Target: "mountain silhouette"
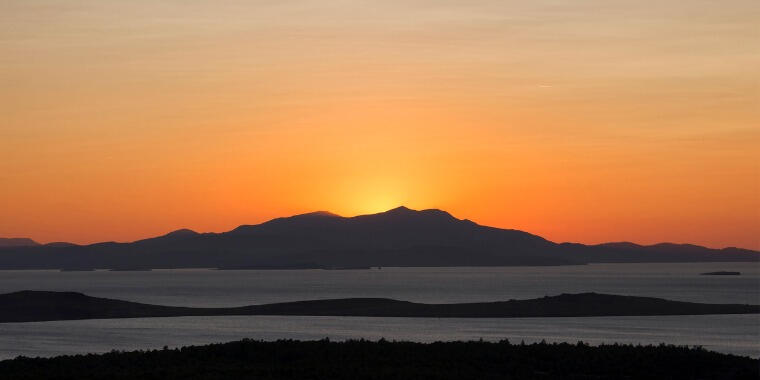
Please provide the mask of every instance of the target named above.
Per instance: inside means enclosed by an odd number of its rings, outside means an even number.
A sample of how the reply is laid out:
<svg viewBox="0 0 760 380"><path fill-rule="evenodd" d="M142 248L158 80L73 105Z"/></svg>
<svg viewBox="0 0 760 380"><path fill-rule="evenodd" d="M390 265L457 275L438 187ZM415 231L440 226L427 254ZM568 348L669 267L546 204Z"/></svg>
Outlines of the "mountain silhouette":
<svg viewBox="0 0 760 380"><path fill-rule="evenodd" d="M184 228L162 236L125 243L106 242L82 246L64 244L0 248L0 269L185 268L195 267L232 269L251 268L347 268L385 266L503 266L526 265L565 265L610 262L675 262L760 261L760 252L736 248L712 249L693 245L663 244L644 246L626 242L591 245L572 243L556 243L523 231L482 226L466 219L458 219L447 212L435 209L417 211L402 206L382 213L345 217L322 211L274 219L257 225L243 225L224 233L198 233Z"/></svg>
<svg viewBox="0 0 760 380"><path fill-rule="evenodd" d="M15 247L22 247L39 246L40 244L33 240L28 238L0 238L0 248Z"/></svg>

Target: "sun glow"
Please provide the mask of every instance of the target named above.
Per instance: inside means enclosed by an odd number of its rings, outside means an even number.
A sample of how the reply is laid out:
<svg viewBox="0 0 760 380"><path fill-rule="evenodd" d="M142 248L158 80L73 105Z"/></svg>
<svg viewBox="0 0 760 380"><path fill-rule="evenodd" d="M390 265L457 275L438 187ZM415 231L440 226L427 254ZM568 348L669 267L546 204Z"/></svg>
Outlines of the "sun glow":
<svg viewBox="0 0 760 380"><path fill-rule="evenodd" d="M390 195L383 194L379 195L373 199L369 199L365 201L364 205L360 209L360 213L365 214L369 214L381 212L394 208L402 204L404 202L397 201Z"/></svg>
<svg viewBox="0 0 760 380"><path fill-rule="evenodd" d="M353 190L348 200L352 209L350 214L368 214L382 212L400 206L409 200L405 195L406 193L405 188L400 181L388 179L372 179L357 185Z"/></svg>
<svg viewBox="0 0 760 380"><path fill-rule="evenodd" d="M627 240L643 243L670 241L760 249L759 130L756 57L745 52L758 50L756 1L692 2L684 13L682 1L664 0L650 8L630 1L613 6L599 0L576 7L551 1L419 2L374 2L370 10L363 3L339 2L189 2L178 0L155 2L93 1L7 0L0 4L0 111L0 237L29 237L44 242L130 241L181 228L219 232L288 215L324 209L345 216L380 212L403 205L413 209L437 208L482 224L525 230L553 240L588 243ZM593 2L605 13L586 12Z"/></svg>

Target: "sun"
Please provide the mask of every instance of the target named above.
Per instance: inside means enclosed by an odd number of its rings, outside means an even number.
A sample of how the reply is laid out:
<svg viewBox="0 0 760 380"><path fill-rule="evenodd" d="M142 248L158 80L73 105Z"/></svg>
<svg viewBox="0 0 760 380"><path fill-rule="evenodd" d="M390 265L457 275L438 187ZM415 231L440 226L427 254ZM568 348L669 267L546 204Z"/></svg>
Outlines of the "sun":
<svg viewBox="0 0 760 380"><path fill-rule="evenodd" d="M402 181L386 179L382 180L377 179L375 180L368 180L360 184L357 184L350 193L349 199L345 199L349 202L352 214L371 214L386 211L404 204L406 200L404 183Z"/></svg>
<svg viewBox="0 0 760 380"><path fill-rule="evenodd" d="M377 213L389 210L403 204L395 197L391 194L379 194L371 198L366 199L360 210L361 213Z"/></svg>

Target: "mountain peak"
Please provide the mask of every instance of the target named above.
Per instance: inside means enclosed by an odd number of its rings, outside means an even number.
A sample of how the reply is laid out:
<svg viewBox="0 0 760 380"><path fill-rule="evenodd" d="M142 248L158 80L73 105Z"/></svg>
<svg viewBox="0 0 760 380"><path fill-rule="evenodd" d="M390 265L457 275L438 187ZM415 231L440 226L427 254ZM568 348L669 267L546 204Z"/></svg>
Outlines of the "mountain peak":
<svg viewBox="0 0 760 380"><path fill-rule="evenodd" d="M430 215L441 216L449 218L454 218L451 214L445 211L439 209L431 208L432 209L414 210L402 205L393 209L387 211L381 214L414 215Z"/></svg>
<svg viewBox="0 0 760 380"><path fill-rule="evenodd" d="M40 246L40 244L33 240L28 238L0 238L0 247L27 247Z"/></svg>
<svg viewBox="0 0 760 380"><path fill-rule="evenodd" d="M295 215L292 217L340 217L340 215L327 211L317 211L313 212L301 214Z"/></svg>
<svg viewBox="0 0 760 380"><path fill-rule="evenodd" d="M403 205L380 213L363 215L356 216L350 219L357 219L398 220L416 220L420 221L424 220L431 221L435 220L440 221L459 221L457 219L447 212L439 209L432 209L414 210Z"/></svg>
<svg viewBox="0 0 760 380"><path fill-rule="evenodd" d="M193 236L198 235L198 233L192 230L188 229L180 229L173 231L163 236L168 237L178 237Z"/></svg>
<svg viewBox="0 0 760 380"><path fill-rule="evenodd" d="M413 210L405 206L402 205L395 208L389 210L383 213L404 213L417 212L417 210Z"/></svg>

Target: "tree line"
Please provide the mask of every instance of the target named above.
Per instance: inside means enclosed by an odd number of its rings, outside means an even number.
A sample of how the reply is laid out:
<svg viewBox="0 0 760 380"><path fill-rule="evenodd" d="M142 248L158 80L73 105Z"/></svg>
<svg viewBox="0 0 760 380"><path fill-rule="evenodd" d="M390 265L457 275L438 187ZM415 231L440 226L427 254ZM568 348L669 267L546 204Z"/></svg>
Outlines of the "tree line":
<svg viewBox="0 0 760 380"><path fill-rule="evenodd" d="M669 345L647 346L613 344L596 346L585 344L551 343L515 344L505 340L498 342L473 341L424 343L357 340L338 342L328 340L312 341L281 340L270 342L245 339L227 343L138 351L39 358L20 357L0 362L0 379L184 379L476 379L480 380L499 379L760 379L760 361L756 359L712 352L701 348Z"/></svg>

